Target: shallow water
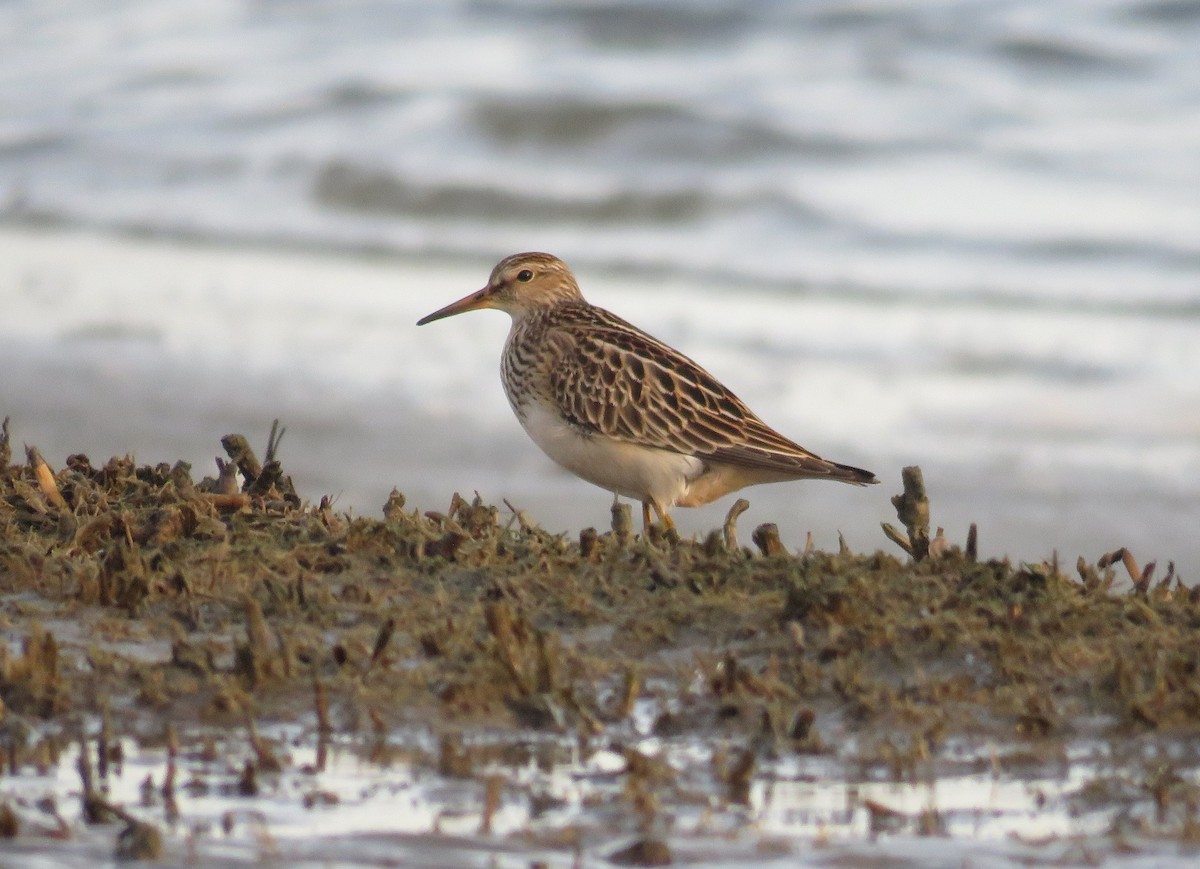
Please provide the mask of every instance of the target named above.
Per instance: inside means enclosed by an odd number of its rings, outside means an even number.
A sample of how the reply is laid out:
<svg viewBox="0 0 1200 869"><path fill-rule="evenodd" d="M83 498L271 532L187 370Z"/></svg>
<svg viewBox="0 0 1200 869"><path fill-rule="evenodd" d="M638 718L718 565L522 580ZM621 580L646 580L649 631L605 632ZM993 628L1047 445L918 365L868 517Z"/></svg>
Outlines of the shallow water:
<svg viewBox="0 0 1200 869"><path fill-rule="evenodd" d="M1134 747L1079 740L1062 750L991 744L946 749L907 778L873 766L855 767L852 744L834 755L761 757L746 804L733 803L713 772L739 750L739 744L666 739L632 731L612 745L589 745L582 753L575 739L480 731L467 741L495 745L514 760L481 765L470 778L447 778L435 771L435 739L421 730L394 731L385 738L340 738L322 747L312 724L258 728L284 767L280 773L258 772L256 794L239 792L243 764L255 757L246 740L222 731L181 733L172 804L163 800L169 760L164 746L120 739L121 759L98 781L105 798L164 831L168 863L201 861L206 865L256 865L266 859L313 866L397 865L457 867L597 864L639 836L628 816L624 751L634 749L668 766L674 779L656 790L658 819L652 834L666 842L677 859L694 866L827 865L831 861L886 860L891 865L1028 865L1101 861L1106 865L1190 866L1194 854L1168 834L1183 818L1156 815L1147 783L1156 766L1169 764L1177 784L1197 785L1194 749L1157 742ZM23 835L0 852L29 866L107 865L120 824L86 826L79 815L78 746L72 745L45 771L26 768L0 781L0 799L17 810ZM61 821L71 833L64 841L48 837ZM489 781L496 794L493 808L487 810Z"/></svg>
<svg viewBox="0 0 1200 869"><path fill-rule="evenodd" d="M606 863L643 836L668 847L678 864L714 867L789 865L1189 865L1196 855L1200 744L1193 736L1195 592L1172 579L1129 593L1109 592L1114 570L1094 568L1079 581L1047 570L978 563L953 550L931 562L907 564L877 555L759 556L705 544L604 535L588 550L533 527L504 532L493 507L462 505L449 517L390 510L386 523L285 506L278 494L229 514L178 475L114 460L103 472L76 462L60 493L81 506L82 525L48 509L27 467L4 474L0 675L7 712L0 727L0 829L20 828L15 839L0 838L0 859L36 866L109 864L119 824L87 825L82 820L84 781L138 820L162 830L169 864L254 865L575 866Z"/></svg>
<svg viewBox="0 0 1200 869"><path fill-rule="evenodd" d="M347 4L5 4L0 29L22 35L0 55L0 204L8 226L51 225L202 240L239 265L212 268L178 250L149 266L123 249L102 281L76 237L0 282L0 342L13 377L0 382L0 411L14 413L23 439L72 451L154 453L164 439L204 457L226 419L264 433L273 415L291 424L293 466L357 510L374 513L393 484L427 500L478 487L571 530L605 521L604 496L564 479L523 441L494 377L504 318L485 314L415 330L414 319L481 285L493 261L517 249L550 249L573 264L590 296L699 359L770 422L811 449L895 480L901 465L922 464L955 540L977 519L994 549L1021 558L1086 555L1129 544L1148 558L1200 564L1193 533L1200 478L1200 245L1200 79L1193 59L1200 17L1194 2L1034 2L770 3L735 9L709 3L363 3ZM797 545L809 529L827 546L840 528L869 547L887 497L775 486L750 493L762 519L779 519ZM299 250L389 254L377 276L290 268ZM85 422L103 413L76 390L105 389L136 411L95 424L122 437L103 439ZM327 474L331 455L350 455L356 467ZM274 267L236 259L254 245ZM721 510L693 521L711 528Z"/></svg>
<svg viewBox="0 0 1200 869"><path fill-rule="evenodd" d="M477 272L469 266L399 260L361 263L340 258L139 242L85 234L0 232L0 284L17 287L0 324L3 413L11 415L14 443L36 444L56 468L73 452L87 452L97 463L132 451L143 462L190 460L199 475L214 473L220 435L241 431L262 451L273 417L288 427L281 452L302 496L332 495L339 508L376 516L394 486L420 509L445 509L452 491L510 503L555 532L608 526L610 496L560 471L527 440L505 403L495 367L506 318L487 312L419 329L410 325L431 306L422 296L387 292L398 281L419 281L437 299L452 298ZM1181 368L1170 382L1149 371L1133 408L1122 391L1102 381L1075 388L1053 381L1034 389L1018 375L938 375L921 342L926 329L942 334L965 354L983 352L989 337L960 313L933 305L903 311L906 327L863 321L845 340L875 360L868 378L826 338L828 350L801 351L811 359L827 353L827 364L798 368L799 388L786 396L772 379L782 362L746 369L740 360L748 351L788 359L785 326L758 327L736 300L719 300L701 310L663 311L661 334L680 333L682 346L708 338L713 368L783 431L808 430L807 446L875 471L884 484L866 489L814 483L761 486L742 492L753 504L745 522L777 522L785 544L799 549L811 531L818 547L837 547L839 531L856 551L886 546L878 522L892 521L901 465L921 464L933 503L933 523L961 544L972 521L980 526L980 553L1030 560L1098 555L1127 545L1142 562L1176 560L1184 574L1199 561L1192 476L1197 460ZM638 304L637 288L620 277L595 280L595 297L618 310ZM683 533L704 533L721 523L730 498L714 505L675 514ZM1091 316L1078 327L1109 330L1112 341L1075 347L1101 365L1109 347L1122 346L1120 317ZM1161 338L1184 356L1192 351L1190 323L1162 321ZM829 304L801 298L789 304L810 321L833 322ZM740 337L737 347L718 344L723 332Z"/></svg>

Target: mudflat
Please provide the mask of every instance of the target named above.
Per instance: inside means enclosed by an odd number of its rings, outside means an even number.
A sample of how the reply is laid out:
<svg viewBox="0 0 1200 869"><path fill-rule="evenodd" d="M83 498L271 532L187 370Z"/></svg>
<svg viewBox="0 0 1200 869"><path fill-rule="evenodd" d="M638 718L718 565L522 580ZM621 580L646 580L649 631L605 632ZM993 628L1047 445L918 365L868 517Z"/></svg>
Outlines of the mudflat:
<svg viewBox="0 0 1200 869"><path fill-rule="evenodd" d="M382 866L402 853L408 865L668 865L852 859L864 849L920 863L924 841L958 857L989 847L997 859L1070 859L1079 847L1103 858L1153 854L1183 865L1200 841L1200 593L1170 566L1144 565L1123 549L1095 562L1019 564L977 558L974 536L958 545L932 532L920 471L907 468L895 502L900 526L881 529L879 552L823 552L781 541L773 525L739 529L740 501L720 529L690 540L655 527L636 534L627 505L614 505L611 528L550 535L516 510L453 494L443 511L414 509L395 491L377 517L353 516L295 493L272 437L261 462L243 436L226 436L220 474L199 480L187 464L143 466L128 458L15 456L6 424L0 446L0 649L1 855L59 854L61 865L86 865L98 855L243 865L266 856ZM1015 803L995 797L1013 786Z"/></svg>

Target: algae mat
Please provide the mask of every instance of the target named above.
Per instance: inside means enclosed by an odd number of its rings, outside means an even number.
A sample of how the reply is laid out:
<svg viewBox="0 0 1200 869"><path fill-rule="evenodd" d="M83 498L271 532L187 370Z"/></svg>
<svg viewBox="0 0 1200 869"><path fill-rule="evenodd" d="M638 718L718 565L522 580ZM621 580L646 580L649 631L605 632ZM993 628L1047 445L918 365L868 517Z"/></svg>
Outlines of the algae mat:
<svg viewBox="0 0 1200 869"><path fill-rule="evenodd" d="M0 444L0 761L0 865L89 866L126 858L192 865L538 866L637 865L1187 865L1200 847L1200 595L1176 574L1118 551L1094 564L1015 564L976 558L974 536L961 547L932 536L919 470L908 469L895 502L903 529L884 528L877 553L793 551L765 524L740 541L741 501L706 539L682 540L655 527L635 534L627 506L615 506L611 529L551 536L519 513L454 496L445 512L411 510L397 492L373 519L302 501L279 464L274 434L261 463L242 437L227 436L219 476L196 481L186 464L145 466L117 457L100 466L77 454L56 470L33 448L15 465L6 428Z"/></svg>

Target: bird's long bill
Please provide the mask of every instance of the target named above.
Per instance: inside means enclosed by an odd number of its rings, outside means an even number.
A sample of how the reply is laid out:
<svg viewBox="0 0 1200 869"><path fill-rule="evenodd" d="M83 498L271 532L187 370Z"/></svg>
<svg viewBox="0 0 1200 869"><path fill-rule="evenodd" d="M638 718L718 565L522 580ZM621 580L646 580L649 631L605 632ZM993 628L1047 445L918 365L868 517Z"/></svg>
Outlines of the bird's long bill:
<svg viewBox="0 0 1200 869"><path fill-rule="evenodd" d="M492 307L489 297L489 288L485 287L422 318L417 322L418 326L465 312L482 308Z"/></svg>

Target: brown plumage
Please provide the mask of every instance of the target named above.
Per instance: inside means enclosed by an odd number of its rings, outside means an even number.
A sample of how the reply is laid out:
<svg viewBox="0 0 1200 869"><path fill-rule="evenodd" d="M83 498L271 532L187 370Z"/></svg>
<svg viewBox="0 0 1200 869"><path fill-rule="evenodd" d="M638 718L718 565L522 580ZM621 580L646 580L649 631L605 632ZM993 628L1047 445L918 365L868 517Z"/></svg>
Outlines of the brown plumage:
<svg viewBox="0 0 1200 869"><path fill-rule="evenodd" d="M544 253L519 253L496 265L485 288L422 319L418 325L466 311L490 306L510 313L513 323L502 357L502 381L511 406L531 437L558 463L600 487L641 500L646 522L652 507L667 524L670 506L699 506L750 484L803 479L830 479L859 485L878 482L871 472L823 459L765 425L739 398L692 360L611 313L585 301L570 270L560 259Z"/></svg>

